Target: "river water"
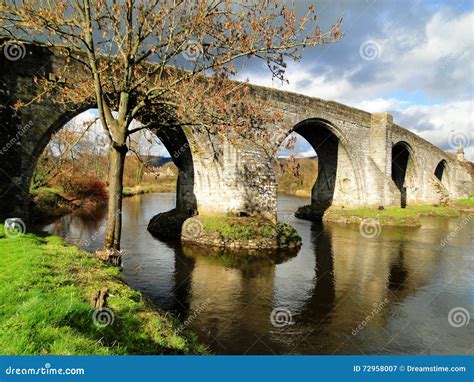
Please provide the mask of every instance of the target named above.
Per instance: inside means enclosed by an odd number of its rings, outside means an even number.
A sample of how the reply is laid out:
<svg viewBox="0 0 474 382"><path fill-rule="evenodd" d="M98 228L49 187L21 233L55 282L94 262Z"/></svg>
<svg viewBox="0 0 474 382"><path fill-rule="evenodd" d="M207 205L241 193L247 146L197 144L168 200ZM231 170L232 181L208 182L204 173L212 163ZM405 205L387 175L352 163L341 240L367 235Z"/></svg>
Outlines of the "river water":
<svg viewBox="0 0 474 382"><path fill-rule="evenodd" d="M379 236L372 238L363 237L356 226L317 224L291 217L297 208L309 202L306 198L278 196L279 220L291 222L304 241L298 255L277 264L266 258L254 260L241 256L220 258L162 242L152 237L146 229L148 222L156 213L169 210L175 206L175 194L147 194L124 199L123 247L125 251L123 277L130 286L146 295L160 308L172 311L179 316L185 326L197 332L201 341L208 345L211 351L218 354L474 354L474 328L470 319L474 314L474 255L473 251L474 221L473 217L424 219L420 228L383 228ZM93 252L102 246L105 227L105 210L93 214L78 212L61 218L43 229L61 236Z"/></svg>

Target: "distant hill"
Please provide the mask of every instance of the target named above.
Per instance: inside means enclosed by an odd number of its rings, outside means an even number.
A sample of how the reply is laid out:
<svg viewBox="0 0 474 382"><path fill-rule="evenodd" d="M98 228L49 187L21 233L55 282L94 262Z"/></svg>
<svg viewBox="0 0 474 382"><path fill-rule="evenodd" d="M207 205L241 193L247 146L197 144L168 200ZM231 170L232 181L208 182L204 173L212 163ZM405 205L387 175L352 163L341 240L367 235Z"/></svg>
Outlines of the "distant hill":
<svg viewBox="0 0 474 382"><path fill-rule="evenodd" d="M150 155L150 156L147 157L147 164L152 167L160 167L170 162L172 162L172 158L171 157L167 157Z"/></svg>

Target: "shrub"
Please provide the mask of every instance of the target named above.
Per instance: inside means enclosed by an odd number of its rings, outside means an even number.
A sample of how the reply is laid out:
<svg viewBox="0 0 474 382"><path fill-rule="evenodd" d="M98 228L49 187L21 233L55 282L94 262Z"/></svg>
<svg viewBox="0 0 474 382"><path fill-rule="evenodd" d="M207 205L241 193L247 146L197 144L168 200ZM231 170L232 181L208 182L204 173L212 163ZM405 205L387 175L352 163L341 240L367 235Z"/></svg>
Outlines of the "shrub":
<svg viewBox="0 0 474 382"><path fill-rule="evenodd" d="M64 182L62 186L64 190L67 194L72 196L77 199L83 199L106 200L108 195L106 186L104 182L94 177L82 177L84 178L73 177Z"/></svg>

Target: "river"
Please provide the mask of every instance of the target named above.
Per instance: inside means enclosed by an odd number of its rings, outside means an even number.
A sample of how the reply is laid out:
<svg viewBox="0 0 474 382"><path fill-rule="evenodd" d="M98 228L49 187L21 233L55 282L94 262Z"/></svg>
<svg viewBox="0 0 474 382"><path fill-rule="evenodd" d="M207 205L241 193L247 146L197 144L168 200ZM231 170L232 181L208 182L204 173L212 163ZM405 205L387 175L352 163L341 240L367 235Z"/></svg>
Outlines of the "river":
<svg viewBox="0 0 474 382"><path fill-rule="evenodd" d="M297 219L291 216L298 207L308 203L308 199L290 196L278 196L278 219L292 224L303 239L303 245L297 256L277 264L267 259L238 261L234 259L192 254L181 246L164 243L152 237L146 229L148 222L156 213L169 210L175 206L175 194L146 194L124 199L123 248L126 252L123 263L123 278L132 287L147 296L159 307L177 314L185 326L195 331L213 353L222 354L473 354L474 325L468 323L474 312L473 242L474 234L474 219L458 218L425 218L421 228L383 228L378 238L367 238L361 235L357 226L318 224ZM102 246L105 227L105 210L92 214L78 211L45 226L44 230L61 236L87 250L94 251Z"/></svg>

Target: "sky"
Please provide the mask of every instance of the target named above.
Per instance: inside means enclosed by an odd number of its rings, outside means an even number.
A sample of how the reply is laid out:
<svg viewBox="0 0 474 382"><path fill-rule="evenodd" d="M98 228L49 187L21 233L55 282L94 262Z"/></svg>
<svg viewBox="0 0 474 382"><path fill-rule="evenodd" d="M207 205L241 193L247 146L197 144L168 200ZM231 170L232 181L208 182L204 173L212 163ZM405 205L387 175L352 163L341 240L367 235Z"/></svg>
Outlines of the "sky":
<svg viewBox="0 0 474 382"><path fill-rule="evenodd" d="M392 114L396 123L412 131L446 151L455 151L459 144L463 144L467 160L474 161L474 96L474 0L431 1L403 0L320 0L315 3L322 28L335 22L340 15L344 14L343 37L338 43L305 49L301 62L288 62L286 74L289 83L285 84L273 79L261 60L247 60L236 79L248 80L252 83L338 102L370 112L388 111ZM296 156L314 156L314 151L302 137L296 144ZM296 5L301 14L308 8L309 1L297 0ZM164 147L155 145L152 154L170 156ZM282 150L279 155L283 156L288 153ZM91 111L85 113L95 114Z"/></svg>
<svg viewBox="0 0 474 382"><path fill-rule="evenodd" d="M371 112L388 111L394 116L394 122L412 131L445 150L454 151L461 142L465 147L466 158L474 161L474 111L473 107L474 79L474 1L350 0L335 1L321 0L315 4L322 26L334 23L339 15L344 14L343 39L334 44L305 49L301 62L288 62L287 75L290 84L283 85L278 81L273 81L260 62L249 65L240 72L239 79L247 79L252 83L335 101ZM315 154L306 141L301 140L297 145L297 151L305 157ZM297 7L302 10L308 6L308 1L297 1Z"/></svg>

